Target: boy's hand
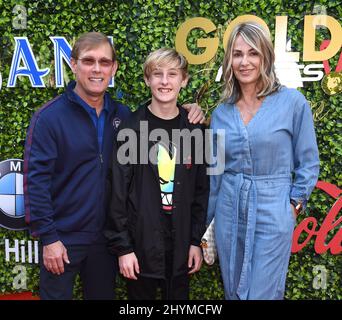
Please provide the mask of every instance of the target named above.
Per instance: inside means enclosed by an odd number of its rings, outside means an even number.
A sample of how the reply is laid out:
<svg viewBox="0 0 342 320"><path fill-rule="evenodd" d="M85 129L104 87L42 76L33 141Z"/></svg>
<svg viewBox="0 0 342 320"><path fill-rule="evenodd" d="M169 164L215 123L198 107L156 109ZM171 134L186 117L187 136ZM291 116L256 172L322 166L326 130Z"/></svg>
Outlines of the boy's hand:
<svg viewBox="0 0 342 320"><path fill-rule="evenodd" d="M205 116L200 106L196 103L191 103L193 104L186 104L182 106L184 109L188 111L188 116L189 122L195 124L200 123L202 124L205 120Z"/></svg>
<svg viewBox="0 0 342 320"><path fill-rule="evenodd" d="M191 267L191 269L188 273L188 274L192 274L200 270L202 263L203 259L202 252L201 248L197 246L191 245L189 251L188 266L190 270Z"/></svg>
<svg viewBox="0 0 342 320"><path fill-rule="evenodd" d="M125 277L129 279L136 280L137 280L135 273L139 274L140 272L138 261L138 260L134 252L127 254L119 257L119 263L120 273Z"/></svg>

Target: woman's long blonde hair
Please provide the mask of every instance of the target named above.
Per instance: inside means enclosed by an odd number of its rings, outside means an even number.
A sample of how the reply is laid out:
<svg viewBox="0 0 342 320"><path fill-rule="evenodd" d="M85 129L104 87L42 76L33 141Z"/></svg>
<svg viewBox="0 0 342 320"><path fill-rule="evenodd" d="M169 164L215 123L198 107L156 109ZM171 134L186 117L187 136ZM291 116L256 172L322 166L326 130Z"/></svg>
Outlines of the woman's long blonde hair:
<svg viewBox="0 0 342 320"><path fill-rule="evenodd" d="M240 23L235 27L229 37L223 63L223 75L225 84L222 96L222 101L237 102L241 97L241 89L239 84L233 73L232 64L233 49L237 36L241 36L247 44L257 51L261 58L260 75L260 90L257 94L258 99L259 98L266 96L278 90L281 85L275 73L275 69L274 65L275 57L273 46L271 40L262 27L254 22L250 22L246 23Z"/></svg>

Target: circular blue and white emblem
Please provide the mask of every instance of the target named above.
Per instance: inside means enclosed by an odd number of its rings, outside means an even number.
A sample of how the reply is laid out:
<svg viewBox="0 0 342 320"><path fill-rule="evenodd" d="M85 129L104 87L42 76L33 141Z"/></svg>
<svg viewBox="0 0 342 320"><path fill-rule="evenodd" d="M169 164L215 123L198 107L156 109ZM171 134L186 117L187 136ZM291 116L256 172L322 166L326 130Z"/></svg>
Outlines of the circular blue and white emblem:
<svg viewBox="0 0 342 320"><path fill-rule="evenodd" d="M22 230L27 228L25 221L24 201L23 182L23 167L24 163L23 160L17 159L11 159L0 162L0 226L13 230Z"/></svg>

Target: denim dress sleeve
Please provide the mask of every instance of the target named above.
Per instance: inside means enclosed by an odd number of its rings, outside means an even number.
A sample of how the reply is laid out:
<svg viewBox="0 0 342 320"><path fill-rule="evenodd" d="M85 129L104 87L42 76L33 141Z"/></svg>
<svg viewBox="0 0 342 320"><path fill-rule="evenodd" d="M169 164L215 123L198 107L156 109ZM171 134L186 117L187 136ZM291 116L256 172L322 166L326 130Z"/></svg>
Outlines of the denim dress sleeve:
<svg viewBox="0 0 342 320"><path fill-rule="evenodd" d="M316 183L319 172L319 160L318 151L312 115L310 107L304 97L301 97L294 109L293 124L293 145L294 167L294 175L295 175L290 194L290 198L302 202L304 207Z"/></svg>

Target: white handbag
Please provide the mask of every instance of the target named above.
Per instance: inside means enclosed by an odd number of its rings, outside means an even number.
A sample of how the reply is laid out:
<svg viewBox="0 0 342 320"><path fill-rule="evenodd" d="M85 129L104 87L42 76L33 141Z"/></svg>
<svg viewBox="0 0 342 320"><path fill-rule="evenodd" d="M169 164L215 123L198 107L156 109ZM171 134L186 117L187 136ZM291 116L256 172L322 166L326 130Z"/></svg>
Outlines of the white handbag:
<svg viewBox="0 0 342 320"><path fill-rule="evenodd" d="M208 227L201 240L201 246L202 248L204 261L209 265L213 265L217 257L217 251L215 239L215 234L214 229L215 231L214 224L214 219L213 219Z"/></svg>

